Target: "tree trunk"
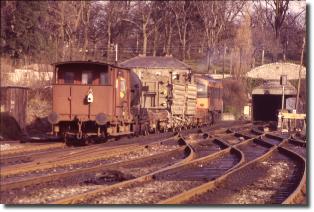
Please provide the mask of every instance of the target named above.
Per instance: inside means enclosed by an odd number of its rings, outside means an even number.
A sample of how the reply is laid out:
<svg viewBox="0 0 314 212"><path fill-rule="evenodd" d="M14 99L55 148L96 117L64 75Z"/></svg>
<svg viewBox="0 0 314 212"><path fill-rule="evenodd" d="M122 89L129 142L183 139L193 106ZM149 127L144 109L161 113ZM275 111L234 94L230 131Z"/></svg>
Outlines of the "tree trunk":
<svg viewBox="0 0 314 212"><path fill-rule="evenodd" d="M87 25L85 25L84 30L84 41L83 56L83 60L86 60L86 56L88 49L87 51L88 43L88 34Z"/></svg>
<svg viewBox="0 0 314 212"><path fill-rule="evenodd" d="M182 41L183 39L182 46L182 60L185 61L186 57L186 29L187 25L185 25L183 33L183 37Z"/></svg>
<svg viewBox="0 0 314 212"><path fill-rule="evenodd" d="M110 62L111 48L111 22L108 22L107 37L108 37L107 44L107 60L108 64Z"/></svg>
<svg viewBox="0 0 314 212"><path fill-rule="evenodd" d="M226 47L227 49L226 44L224 44L223 58L223 78L224 80L225 68L225 59L226 49Z"/></svg>
<svg viewBox="0 0 314 212"><path fill-rule="evenodd" d="M143 55L146 56L147 52L147 38L148 40L147 36L148 37L146 29L146 25L144 22L143 27Z"/></svg>
<svg viewBox="0 0 314 212"><path fill-rule="evenodd" d="M59 48L58 47L59 42L58 41L58 37L56 37L55 42L55 61L58 61L58 56L59 58L58 52Z"/></svg>
<svg viewBox="0 0 314 212"><path fill-rule="evenodd" d="M187 52L187 56L189 61L191 58L191 51L190 53L191 49L191 45L188 45Z"/></svg>
<svg viewBox="0 0 314 212"><path fill-rule="evenodd" d="M95 59L96 57L98 61L99 60L98 57L96 50L97 52L97 44L95 43L97 43L95 39L94 41L94 53L93 54Z"/></svg>
<svg viewBox="0 0 314 212"><path fill-rule="evenodd" d="M154 37L153 52L153 56L156 56L157 50L158 36L158 31L157 26L154 26Z"/></svg>
<svg viewBox="0 0 314 212"><path fill-rule="evenodd" d="M243 73L242 66L242 56L243 52L242 54L243 50L244 49L240 48L239 59L239 74L238 79L242 77L242 71Z"/></svg>
<svg viewBox="0 0 314 212"><path fill-rule="evenodd" d="M138 55L139 49L139 45L138 34L137 34L136 47L136 52Z"/></svg>
<svg viewBox="0 0 314 212"><path fill-rule="evenodd" d="M233 66L232 62L233 64L233 51L231 48L230 57L230 61L229 74L232 75L232 70Z"/></svg>
<svg viewBox="0 0 314 212"><path fill-rule="evenodd" d="M170 55L170 51L172 39L172 31L173 29L170 23L169 25L169 32L167 40L166 49L166 55Z"/></svg>
<svg viewBox="0 0 314 212"><path fill-rule="evenodd" d="M61 44L62 50L61 59L63 62L65 55L65 49L64 40L65 42L64 36L65 32L64 31L64 27L65 23L64 22L65 18L64 20L65 6L65 2L63 1L61 1Z"/></svg>

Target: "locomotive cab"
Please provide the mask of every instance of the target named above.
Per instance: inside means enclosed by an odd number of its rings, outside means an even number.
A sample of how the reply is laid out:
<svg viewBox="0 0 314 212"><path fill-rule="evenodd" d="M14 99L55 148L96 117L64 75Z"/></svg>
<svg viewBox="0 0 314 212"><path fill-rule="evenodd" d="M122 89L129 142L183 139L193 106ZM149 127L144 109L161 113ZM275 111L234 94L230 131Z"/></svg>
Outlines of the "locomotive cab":
<svg viewBox="0 0 314 212"><path fill-rule="evenodd" d="M199 125L213 124L216 120L219 120L221 115L222 109L222 82L220 81L215 80L205 75L198 75L194 78L196 79L197 87L197 95L196 116Z"/></svg>
<svg viewBox="0 0 314 212"><path fill-rule="evenodd" d="M52 134L64 136L65 139L69 138L84 139L92 137L105 138L109 136L118 136L133 133L133 129L134 119L131 113L130 78L130 70L126 68L122 68L109 64L97 62L85 61L73 61L69 62L55 63L53 90L53 110L47 118L52 125Z"/></svg>

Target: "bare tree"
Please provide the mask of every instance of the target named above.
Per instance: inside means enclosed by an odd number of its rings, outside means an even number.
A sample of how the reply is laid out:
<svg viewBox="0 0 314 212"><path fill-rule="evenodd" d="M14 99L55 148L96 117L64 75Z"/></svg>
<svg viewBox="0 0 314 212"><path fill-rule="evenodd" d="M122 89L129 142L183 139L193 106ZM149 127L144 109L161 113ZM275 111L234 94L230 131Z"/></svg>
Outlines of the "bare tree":
<svg viewBox="0 0 314 212"><path fill-rule="evenodd" d="M163 17L162 15L164 26L163 24L164 38L165 36L164 43L164 52L166 55L170 55L171 54L170 50L173 36L172 36L174 29L174 24L175 26L173 14L171 10L171 5L172 7L173 2L166 2L165 0L164 4Z"/></svg>
<svg viewBox="0 0 314 212"><path fill-rule="evenodd" d="M202 20L206 38L207 42L208 54L208 71L211 65L211 56L214 52L215 46L219 41L224 30L228 23L232 22L243 8L246 2L244 1L201 1L197 3L197 8L200 15L201 20Z"/></svg>
<svg viewBox="0 0 314 212"><path fill-rule="evenodd" d="M126 7L125 9L126 3L127 2L115 1L110 1L106 3L105 8L105 16L103 22L105 22L105 26L107 30L106 32L107 36L107 61L111 60L110 59L110 53L112 48L112 44L113 36L112 37L113 32L115 29L117 27L124 17L123 13L124 14L127 14Z"/></svg>
<svg viewBox="0 0 314 212"><path fill-rule="evenodd" d="M275 31L276 39L279 37L280 29L281 28L284 21L289 7L289 0L267 0L265 1L266 5L266 16L268 21L274 30Z"/></svg>
<svg viewBox="0 0 314 212"><path fill-rule="evenodd" d="M143 40L143 49L142 53L145 57L147 54L148 42L148 38L156 29L156 28L160 23L162 19L154 20L158 22L154 22L152 18L154 8L152 6L153 3L150 1L137 1L139 2L135 2L132 6L134 7L131 10L131 15L132 17L126 18L122 20L132 23L137 29L141 31L142 36Z"/></svg>
<svg viewBox="0 0 314 212"><path fill-rule="evenodd" d="M254 53L252 40L251 23L251 16L249 15L249 11L247 11L246 10L244 19L241 24L239 28L237 29L237 33L235 39L235 53L237 56L237 60L235 60L235 77L238 79L243 77L247 71L249 71L251 67L252 63L253 53Z"/></svg>
<svg viewBox="0 0 314 212"><path fill-rule="evenodd" d="M188 28L191 24L191 19L190 17L193 12L192 9L192 3L188 1L175 1L171 6L171 8L175 17L175 19L176 29L179 36L179 40L182 48L182 59L185 60L186 58L186 49L188 32Z"/></svg>
<svg viewBox="0 0 314 212"><path fill-rule="evenodd" d="M297 13L293 12L290 8L291 1L287 0L273 0L261 1L262 0L254 2L255 18L254 23L260 26L256 30L258 39L262 36L266 38L267 37L273 36L273 39L263 39L263 53L266 46L269 52L274 56L273 60L278 60L281 55L283 60L286 60L289 44L289 40L292 41L289 37L293 32L292 28L294 28L296 22L305 12L305 6L301 11ZM264 58L263 55L262 53L262 58Z"/></svg>

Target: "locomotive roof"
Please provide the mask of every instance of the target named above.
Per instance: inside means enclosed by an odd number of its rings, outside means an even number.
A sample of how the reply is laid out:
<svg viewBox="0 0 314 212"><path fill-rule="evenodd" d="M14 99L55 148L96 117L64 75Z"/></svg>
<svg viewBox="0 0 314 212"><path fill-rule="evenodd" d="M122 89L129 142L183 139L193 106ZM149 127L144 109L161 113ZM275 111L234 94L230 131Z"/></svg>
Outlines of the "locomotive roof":
<svg viewBox="0 0 314 212"><path fill-rule="evenodd" d="M54 63L51 65L58 66L72 64L72 65L75 64L80 64L78 65L84 64L95 65L106 66L110 66L118 68L121 68L128 69L127 67L123 67L112 64L96 61L63 61L65 62L60 62Z"/></svg>
<svg viewBox="0 0 314 212"><path fill-rule="evenodd" d="M209 82L221 82L221 80L214 79L214 78L208 75L204 74L194 74L195 79L204 80L208 81Z"/></svg>
<svg viewBox="0 0 314 212"><path fill-rule="evenodd" d="M157 68L164 69L168 68L175 69L179 69L190 70L191 68L190 66L183 62L171 56L137 56L135 57L127 60L119 64L123 67L132 68Z"/></svg>

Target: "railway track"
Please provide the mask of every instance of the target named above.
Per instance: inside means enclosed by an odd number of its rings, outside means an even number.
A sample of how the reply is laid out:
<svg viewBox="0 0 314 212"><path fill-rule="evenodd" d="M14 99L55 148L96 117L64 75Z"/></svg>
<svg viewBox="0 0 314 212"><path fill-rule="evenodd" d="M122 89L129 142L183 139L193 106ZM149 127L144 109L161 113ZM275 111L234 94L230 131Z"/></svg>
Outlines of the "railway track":
<svg viewBox="0 0 314 212"><path fill-rule="evenodd" d="M7 181L1 182L1 195L6 194L5 203L27 203L76 204L156 204L238 204L293 203L300 202L300 193L305 192L306 176L305 158L306 154L306 143L297 139L276 132L264 133L265 125L253 126L247 123L242 125L215 129L205 128L184 130L176 140L177 146L173 145L173 140L165 139L156 143L153 155L140 154L136 157L124 158L124 160L109 160L105 163L88 162L83 166L79 165L73 169L62 168L55 173L45 169L39 173L12 176L8 175ZM134 145L139 148L150 149L155 142L145 145ZM116 148L124 147L131 149L127 143ZM158 145L168 146L161 151ZM280 186L281 178L286 186ZM58 164L66 159L62 158ZM80 152L75 155L80 157ZM116 152L112 156L120 154ZM72 160L71 157L64 157ZM112 149L116 149L113 144Z"/></svg>
<svg viewBox="0 0 314 212"><path fill-rule="evenodd" d="M177 149L141 158L128 161L120 162L99 166L77 170L75 171L28 179L2 185L1 192L2 194L6 193L4 201L10 203L44 203L48 201L53 201L68 195L80 194L81 193L93 189L104 186L135 178L180 162L191 159L191 153L185 145Z"/></svg>
<svg viewBox="0 0 314 212"><path fill-rule="evenodd" d="M291 150L297 153L305 159L307 154L307 150L306 146L307 148L306 142L299 140L298 140L294 138L291 138L286 142L285 143L283 146L284 147L287 149Z"/></svg>
<svg viewBox="0 0 314 212"><path fill-rule="evenodd" d="M79 152L77 154L67 155L56 160L47 160L42 163L33 163L18 165L10 166L2 168L1 177L2 184L3 183L14 181L21 178L39 176L45 174L50 174L69 171L103 164L102 165L110 163L133 159L140 157L149 155L154 152L158 153L159 152L165 151L177 148L179 146L176 142L176 136L162 140L152 142L152 140L150 144L142 145L136 144L124 145L122 148L118 147L110 149L106 149L102 148L95 150L94 148L91 150Z"/></svg>
<svg viewBox="0 0 314 212"><path fill-rule="evenodd" d="M54 150L61 149L65 147L65 144L63 143L56 143L48 144L42 143L40 144L36 143L33 143L29 144L21 144L19 148L10 149L6 150L1 150L1 160L5 157L10 156L28 153L30 154L34 152L41 151L50 150ZM9 143L8 143L6 144L11 144Z"/></svg>
<svg viewBox="0 0 314 212"><path fill-rule="evenodd" d="M58 201L52 203L63 204L72 203L107 204L145 204L156 203L161 200L168 197L184 191L184 190L192 188L203 183L210 178L208 174L213 177L223 173L231 168L240 161L240 157L236 156L236 150L232 150L228 148L216 154L193 161L189 163L178 166L161 171L159 170L157 173L146 176L104 188L96 192L86 193L82 195ZM173 177L187 173L192 170L198 170L200 171L197 175L191 176L184 179L174 179ZM210 164L214 165L225 164L216 170L210 169ZM205 166L209 167L206 171L201 172ZM227 155L233 155L228 157Z"/></svg>
<svg viewBox="0 0 314 212"><path fill-rule="evenodd" d="M137 144L142 144L149 143L157 139L163 138L167 138L172 136L176 133L166 132L168 133L156 134L151 134L147 136L143 137L144 136L129 138L124 138L117 140L112 141L114 142L109 141L105 143L101 144L96 144L91 146L71 147L66 146L64 143L28 143L21 145L21 147L17 149L5 150L1 151L0 159L0 163L1 167L10 166L15 164L19 164L32 162L41 163L41 161L37 161L43 158L47 158L47 155L52 155L51 161L55 161L55 158L59 158L64 155L68 155L69 150L73 150L69 155L79 152L95 150L103 148L108 148L123 147L124 145ZM201 129L196 128L181 131L180 134L186 134L195 133ZM218 128L222 124L220 123L212 126L203 127L202 129L206 130ZM15 140L14 144L19 144L21 143Z"/></svg>
<svg viewBox="0 0 314 212"><path fill-rule="evenodd" d="M89 192L76 196L58 201L53 203L59 204L88 203L102 204L107 203L124 203L153 203L158 203L158 198L164 198L175 194L172 192L181 192L189 188L194 187L220 175L229 170L240 162L242 157L240 153L236 148L228 147L228 145L222 141L217 140L223 148L205 157L200 158L197 149L195 147L195 142L187 141L192 153L194 153L194 158L198 158L191 162L174 167L169 167L164 170L159 170L155 173L118 184L98 190ZM144 198L145 196L149 197L151 191L155 191L154 198ZM195 175L188 177L187 173L192 173L198 170L199 173ZM187 179L180 179L176 177L182 175L187 176ZM203 140L198 142L202 144L207 141ZM156 187L158 187L158 192L156 191ZM207 142L211 142L209 139ZM182 173L180 174L174 174L176 173Z"/></svg>
<svg viewBox="0 0 314 212"><path fill-rule="evenodd" d="M93 157L86 158L85 162L98 159L105 158L108 156L124 152L125 148L127 153L135 144L143 144L152 142L152 140L145 142L141 141L141 137L133 139L134 143L130 145L127 144L126 139L117 141L115 145L109 144L103 144L85 147L86 148L68 148L57 151L56 150L50 151L42 150L38 152L27 153L17 156L5 156L1 158L2 173L1 175L2 181L7 181L4 179L10 177L10 180L15 180L17 179L11 176L18 175L22 175L16 178L27 177L27 174L33 175L37 176L43 173L47 174L47 170L51 172L50 174L61 171L66 171L59 168L65 166L69 166L69 171L76 168L83 168L73 166L74 164L78 164L85 161L80 157L84 158L89 152L93 152ZM166 133L161 136L166 137L173 134ZM191 131L196 130L194 129L184 131L184 133ZM153 138L157 135L147 136ZM105 155L102 152L107 151ZM115 147L117 151L114 151ZM94 165L93 163L88 165ZM25 164L21 164L21 162ZM16 165L16 163L20 163ZM140 141L142 142L135 142Z"/></svg>
<svg viewBox="0 0 314 212"><path fill-rule="evenodd" d="M22 162L23 163L35 161L37 159L45 158L49 155L52 155L52 159L61 157L65 155L70 155L74 154L78 152L91 151L100 149L105 148L109 149L114 148L118 148L122 147L126 145L135 144L148 144L159 139L165 139L174 136L174 133L165 133L163 134L155 135L151 135L147 136L147 140L143 141L143 137L142 136L129 139L124 138L113 142L109 141L105 143L97 144L88 146L84 146L70 147L62 143L54 144L45 144L47 145L42 144L38 147L29 147L28 148L29 144L25 144L27 145L25 149L14 150L2 151L0 159L1 166L12 165L17 164Z"/></svg>
<svg viewBox="0 0 314 212"><path fill-rule="evenodd" d="M305 183L305 176L306 170L304 158L298 154L282 147L287 141L277 137L278 142L270 141L269 139L261 140L254 139L249 140L245 143L236 145L246 159L245 163L237 168L215 180L170 198L159 203L162 204L272 204L291 203L303 187ZM268 146L268 151L255 151L254 155L249 154L244 150L244 146L251 144L257 144L257 141L260 145L262 141L264 146ZM264 138L270 138L266 136Z"/></svg>

